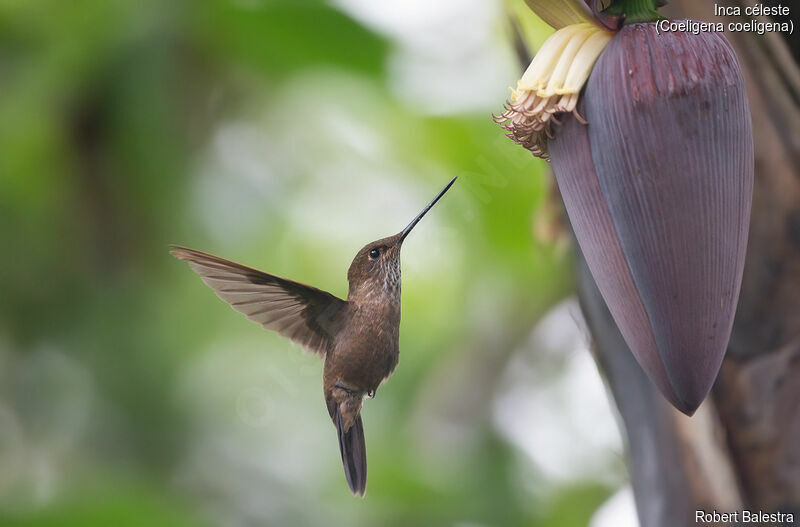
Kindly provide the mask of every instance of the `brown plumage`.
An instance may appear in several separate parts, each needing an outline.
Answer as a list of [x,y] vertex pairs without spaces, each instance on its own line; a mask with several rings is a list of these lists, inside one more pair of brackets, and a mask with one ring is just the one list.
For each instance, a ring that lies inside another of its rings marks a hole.
[[363,496],[366,489],[367,466],[363,426],[360,414],[364,396],[373,397],[381,383],[391,375],[398,363],[401,283],[400,278],[400,250],[405,237],[428,211],[454,183],[455,177],[402,232],[367,244],[356,255],[348,271],[349,293],[346,301],[321,290],[263,272],[210,254],[173,245],[170,254],[186,262],[220,298],[253,321],[290,339],[324,358],[323,389],[329,414],[337,429],[339,444],[347,482],[354,495]]

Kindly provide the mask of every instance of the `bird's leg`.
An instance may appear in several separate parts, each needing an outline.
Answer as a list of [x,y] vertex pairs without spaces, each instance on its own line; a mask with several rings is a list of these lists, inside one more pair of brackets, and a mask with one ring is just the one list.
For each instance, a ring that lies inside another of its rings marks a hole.
[[[347,386],[340,381],[335,381],[334,386],[335,387],[344,391],[349,395],[355,395],[362,394],[364,391],[351,388]],[[376,389],[366,391],[366,396],[370,398],[374,398],[376,393]]]
[[358,393],[360,391],[347,386],[340,381],[338,379],[334,384],[335,387],[344,391],[350,395],[354,395]]

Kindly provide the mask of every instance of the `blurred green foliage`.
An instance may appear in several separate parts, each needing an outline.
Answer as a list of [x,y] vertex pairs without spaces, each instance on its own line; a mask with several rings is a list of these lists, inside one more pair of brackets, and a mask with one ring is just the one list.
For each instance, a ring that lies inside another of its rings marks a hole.
[[[395,95],[387,65],[395,44],[330,4],[310,0],[166,2],[148,0],[14,1],[0,2],[0,244],[5,250],[0,277],[0,524],[10,526],[316,525],[322,517],[331,525],[582,525],[611,489],[582,482],[533,497],[519,485],[520,457],[493,431],[490,396],[507,359],[542,313],[571,289],[568,260],[533,237],[533,216],[545,198],[544,166],[503,138],[486,112],[428,115]],[[168,243],[185,243],[346,295],[345,270],[357,248],[402,226],[448,178],[458,175],[460,182],[420,228],[405,255],[401,363],[396,375],[364,409],[370,465],[369,498],[355,501],[346,492],[333,433],[319,393],[320,364],[282,340],[264,332],[221,304],[186,267],[167,256]],[[237,171],[218,163],[220,135],[232,125],[266,137],[271,166],[253,180],[223,174]],[[387,148],[361,152],[358,137],[341,139],[321,115],[333,107]],[[255,403],[269,405],[265,421],[254,427],[242,418],[243,390],[255,390]],[[453,423],[461,438],[453,448],[428,427],[434,419]],[[315,453],[310,462],[280,457],[297,444]],[[323,228],[327,217],[360,229],[340,228],[332,239]],[[217,439],[237,453],[227,466],[215,446]],[[332,158],[350,178],[338,184]],[[275,476],[275,464],[299,477]]]

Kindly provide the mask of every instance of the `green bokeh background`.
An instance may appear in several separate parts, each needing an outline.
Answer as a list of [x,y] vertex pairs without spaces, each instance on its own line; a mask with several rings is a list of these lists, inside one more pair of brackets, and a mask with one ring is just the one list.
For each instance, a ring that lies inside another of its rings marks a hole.
[[[541,316],[572,289],[570,256],[535,236],[534,224],[547,195],[547,167],[507,140],[480,105],[439,112],[402,95],[393,61],[399,45],[396,39],[334,4],[309,0],[227,1],[80,0],[75,2],[0,0],[0,293],[0,526],[384,525],[389,526],[583,526],[616,486],[589,476],[551,485],[496,429],[492,400],[510,360]],[[226,308],[184,265],[168,256],[168,243],[184,243],[346,296],[345,272],[352,256],[364,243],[396,232],[454,175],[458,184],[410,236],[403,253],[403,313],[400,368],[364,410],[370,469],[367,499],[353,499],[346,490],[334,432],[322,403],[320,362]],[[498,110],[516,71],[501,5],[485,21],[509,77],[493,79]],[[532,40],[540,42],[548,30],[527,13]],[[617,480],[625,477],[617,458]]]

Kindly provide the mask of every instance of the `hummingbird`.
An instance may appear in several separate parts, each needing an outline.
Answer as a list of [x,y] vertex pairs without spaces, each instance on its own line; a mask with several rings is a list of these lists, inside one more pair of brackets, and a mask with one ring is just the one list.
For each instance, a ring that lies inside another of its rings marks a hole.
[[367,469],[365,440],[361,414],[364,397],[373,398],[379,386],[390,377],[398,364],[399,354],[399,327],[401,315],[401,280],[400,251],[404,240],[421,219],[449,189],[457,178],[453,178],[425,208],[399,233],[369,243],[359,250],[349,268],[347,275],[349,286],[347,299],[343,300],[325,291],[261,271],[214,255],[172,244],[170,253],[180,260],[184,260],[221,299],[251,320],[290,339],[324,359],[323,390],[328,413],[336,428],[347,484],[354,495],[363,497],[366,490]]

